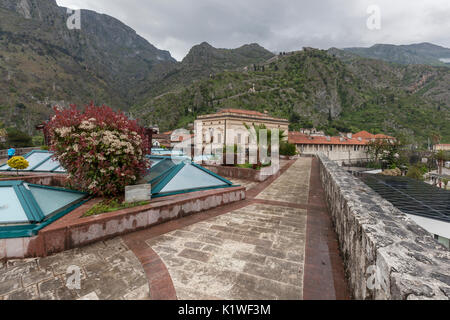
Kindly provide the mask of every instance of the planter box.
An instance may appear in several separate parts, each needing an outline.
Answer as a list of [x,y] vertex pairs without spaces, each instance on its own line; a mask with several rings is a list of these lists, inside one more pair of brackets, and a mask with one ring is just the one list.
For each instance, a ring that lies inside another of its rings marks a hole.
[[258,182],[262,182],[267,180],[271,175],[264,175],[261,170],[257,170],[244,168],[226,166],[216,165],[202,165],[207,169],[219,175],[224,177],[231,178],[247,180]]

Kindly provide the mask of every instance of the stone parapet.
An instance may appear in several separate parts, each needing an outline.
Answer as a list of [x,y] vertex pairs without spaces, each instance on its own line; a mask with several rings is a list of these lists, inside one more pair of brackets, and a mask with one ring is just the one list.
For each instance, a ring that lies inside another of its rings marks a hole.
[[319,155],[321,181],[325,191],[327,205],[331,213],[340,244],[350,288],[355,299],[424,300],[445,300],[450,299],[450,251],[436,241],[431,234],[422,228],[356,177],[354,177],[324,155]]

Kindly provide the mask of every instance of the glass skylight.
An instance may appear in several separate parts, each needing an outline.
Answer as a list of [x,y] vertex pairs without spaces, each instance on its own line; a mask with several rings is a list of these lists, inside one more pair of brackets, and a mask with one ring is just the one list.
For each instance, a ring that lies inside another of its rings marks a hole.
[[23,237],[32,236],[39,230],[58,218],[74,209],[78,206],[82,204],[87,194],[75,191],[57,188],[29,184],[23,181],[0,181],[0,239],[10,236],[12,234],[16,237]]
[[[26,172],[47,172],[64,173],[67,171],[61,167],[60,163],[52,158],[53,153],[46,151],[36,150],[31,152],[23,157],[29,162],[29,167],[24,170],[19,171]],[[0,172],[5,171],[15,170],[11,168],[6,164],[0,167]]]
[[163,193],[179,191],[193,189],[200,189],[212,187],[229,186],[229,184],[191,164],[186,164],[165,186],[161,191]]
[[64,190],[51,189],[43,187],[37,186],[30,186],[29,188],[36,201],[41,209],[43,213],[46,217],[51,215],[61,209],[66,207],[75,202],[85,197],[85,195],[80,193],[68,192]]
[[233,187],[233,183],[190,161],[186,161],[186,157],[177,158],[178,161],[173,161],[171,157],[163,157],[153,156],[149,159],[154,160],[158,159],[161,160],[151,168],[149,173],[145,178],[146,181],[152,185],[152,197],[160,197],[177,194],[184,193],[221,188]]
[[0,224],[9,224],[26,223],[28,222],[28,218],[15,191],[13,187],[0,187]]

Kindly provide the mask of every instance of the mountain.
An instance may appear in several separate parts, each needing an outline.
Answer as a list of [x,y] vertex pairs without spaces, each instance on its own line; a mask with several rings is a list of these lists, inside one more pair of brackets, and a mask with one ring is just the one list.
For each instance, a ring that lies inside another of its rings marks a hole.
[[190,85],[192,82],[211,77],[215,74],[229,70],[234,70],[245,67],[250,65],[262,63],[275,56],[274,54],[257,44],[248,44],[235,49],[218,49],[205,42],[193,47],[181,62],[168,66],[164,72],[160,73],[157,81],[148,81],[146,86],[141,92],[142,97],[141,102],[157,96],[181,89],[186,86]]
[[[375,133],[401,134],[422,143],[435,132],[440,133],[445,142],[450,142],[449,110],[450,106],[450,68],[426,65],[423,59],[428,59],[430,65],[447,56],[448,49],[428,44],[409,46],[379,47],[375,52],[398,52],[377,56],[378,60],[361,56],[349,50],[331,49],[327,51],[306,48],[302,51],[277,56],[256,44],[250,44],[234,49],[218,49],[205,42],[193,47],[182,62],[175,61],[167,51],[159,50],[115,18],[86,10],[81,10],[81,30],[69,30],[66,23],[70,15],[65,8],[58,7],[55,0],[0,0],[0,121],[33,134],[35,125],[49,117],[53,105],[85,104],[92,100],[97,104],[104,103],[125,111],[135,118],[142,118],[143,124],[157,124],[163,130],[186,126],[199,115],[216,111],[222,108],[237,108],[266,111],[275,116],[290,118],[293,129],[315,126],[328,132],[369,130]],[[392,64],[382,59],[402,61],[407,64]]]
[[0,5],[0,119],[8,124],[13,122],[29,131],[39,119],[44,119],[50,112],[49,107],[57,103],[66,105],[70,103],[85,104],[92,100],[98,103],[107,103],[127,110],[135,101],[136,93],[146,80],[155,76],[164,65],[172,65],[176,62],[167,51],[159,50],[141,37],[133,30],[116,19],[109,16],[86,10],[81,11],[81,30],[69,30],[67,23],[69,15],[66,8],[58,7],[55,0],[1,0]]
[[401,65],[365,58],[337,49],[326,51],[308,48],[298,52],[272,58],[255,69],[251,67],[228,71],[212,75],[209,79],[198,81],[179,90],[152,98],[140,105],[133,107],[132,113],[147,123],[158,123],[163,130],[181,127],[193,122],[198,115],[215,112],[223,108],[237,108],[260,111],[267,111],[274,116],[289,118],[292,123],[292,129],[314,126],[325,130],[330,134],[335,134],[339,131],[354,132],[365,130],[374,132],[405,136],[412,140],[423,143],[435,132],[439,132],[446,141],[450,141],[450,87],[450,69],[421,65]]
[[358,55],[362,57],[377,59],[406,65],[413,64],[419,64],[437,66],[445,66],[450,67],[450,49],[429,43],[419,43],[421,44],[403,45],[378,44],[368,48],[346,48],[342,50]]
[[236,49],[216,49],[205,43],[195,46],[181,63],[173,59],[168,51],[160,50],[141,37],[132,29],[113,17],[87,10],[81,10],[81,29],[68,30],[67,21],[72,14],[67,8],[59,7],[55,0],[0,0],[0,121],[8,125],[14,125],[32,134],[35,124],[47,118],[51,113],[51,107],[56,104],[63,105],[73,104],[83,105],[91,101],[100,104],[104,103],[126,111],[132,106],[153,97],[190,84],[194,81],[207,78],[214,73],[237,68],[252,63],[259,63],[274,55],[257,44],[246,45]]

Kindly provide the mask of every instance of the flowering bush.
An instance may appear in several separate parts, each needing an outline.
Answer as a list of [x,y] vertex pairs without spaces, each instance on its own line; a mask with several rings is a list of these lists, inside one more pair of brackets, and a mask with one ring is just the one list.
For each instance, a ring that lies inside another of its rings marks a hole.
[[13,157],[7,162],[8,166],[12,168],[17,170],[17,175],[19,170],[24,170],[28,168],[29,167],[29,163],[25,158],[20,156],[15,156],[17,157]]
[[50,150],[55,153],[55,157],[68,172],[70,181],[79,188],[94,195],[110,197],[121,194],[124,190],[125,186],[134,184],[149,166],[146,156],[149,152],[148,140],[143,129],[135,121],[129,120],[122,112],[115,112],[110,108],[106,106],[97,107],[90,103],[82,113],[73,104],[70,109],[62,110],[55,109],[55,116],[46,124],[52,139]]

